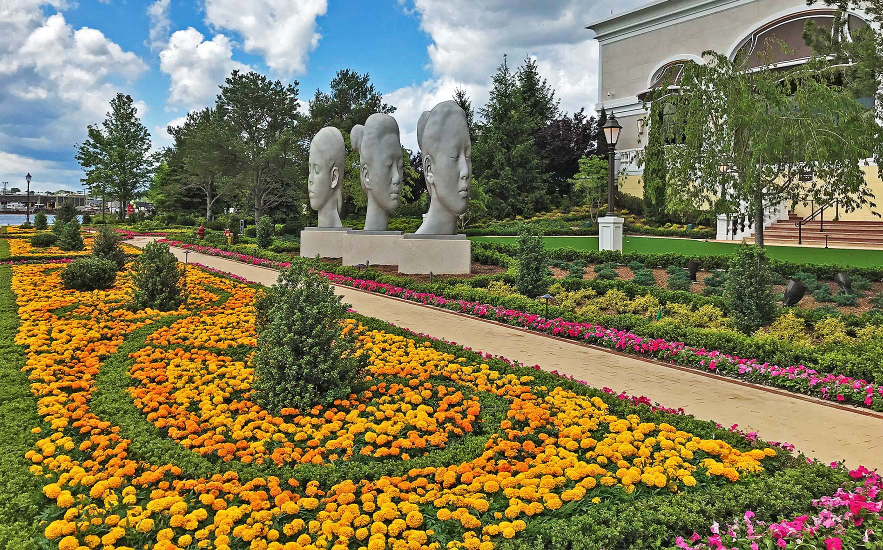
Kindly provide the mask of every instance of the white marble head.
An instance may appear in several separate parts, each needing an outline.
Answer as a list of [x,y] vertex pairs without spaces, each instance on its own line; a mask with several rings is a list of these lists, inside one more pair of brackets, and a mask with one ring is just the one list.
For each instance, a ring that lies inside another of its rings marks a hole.
[[344,170],[346,159],[345,143],[342,134],[336,127],[324,127],[316,134],[310,144],[308,190],[311,209],[318,211],[318,227],[342,227],[340,219],[340,210],[342,206],[342,194]]
[[425,221],[418,230],[417,234],[456,234],[457,218],[466,212],[472,175],[471,145],[466,114],[454,101],[446,101],[436,105],[433,109],[422,114],[418,123],[417,136],[422,156],[424,173],[428,192],[430,196],[430,206]]
[[403,160],[399,128],[394,118],[386,114],[376,113],[369,116],[364,125],[355,125],[350,135],[351,148],[360,154],[360,182],[368,200],[368,205],[364,230],[383,231],[387,229],[389,214],[397,208],[403,176]]

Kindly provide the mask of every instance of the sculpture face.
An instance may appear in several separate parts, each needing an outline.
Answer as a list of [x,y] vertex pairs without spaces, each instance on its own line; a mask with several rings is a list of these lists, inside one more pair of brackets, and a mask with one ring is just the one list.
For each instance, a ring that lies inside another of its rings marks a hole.
[[335,193],[332,187],[333,175],[335,168],[326,156],[317,151],[315,146],[311,145],[309,157],[309,166],[308,191],[311,209],[319,211],[330,200],[335,198]]
[[464,120],[461,126],[456,119],[448,119],[446,126],[445,139],[441,139],[437,145],[426,156],[424,162],[425,175],[427,183],[431,188],[431,200],[439,202],[445,209],[457,216],[464,214],[467,210],[472,172],[471,146],[468,130]]
[[370,197],[374,200],[381,209],[387,212],[392,212],[398,205],[401,184],[403,177],[403,160],[401,147],[397,133],[393,135],[388,134],[378,141],[371,144],[365,144],[364,148],[371,147],[370,155],[366,152],[363,156],[361,171],[362,183]]

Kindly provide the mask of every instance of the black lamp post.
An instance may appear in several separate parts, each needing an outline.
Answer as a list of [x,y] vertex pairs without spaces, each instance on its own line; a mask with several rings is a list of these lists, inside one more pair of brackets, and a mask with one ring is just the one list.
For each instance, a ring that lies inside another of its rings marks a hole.
[[554,297],[547,293],[540,297],[541,299],[545,300],[545,312],[544,317],[548,319],[548,313],[549,301]]
[[191,250],[185,249],[183,253],[184,253],[185,257],[185,264],[187,264],[189,263],[188,258],[190,251]]
[[26,198],[26,222],[30,223],[30,184],[32,177],[30,173],[27,173],[26,178],[27,185]]
[[608,147],[608,160],[609,164],[608,173],[608,209],[607,216],[615,216],[615,189],[616,185],[615,178],[615,149],[622,127],[618,122],[612,112],[603,127],[603,130]]

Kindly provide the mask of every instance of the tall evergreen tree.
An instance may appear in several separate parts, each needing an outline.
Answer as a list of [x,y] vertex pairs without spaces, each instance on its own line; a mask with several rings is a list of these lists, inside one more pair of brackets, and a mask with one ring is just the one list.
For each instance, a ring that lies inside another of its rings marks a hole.
[[147,187],[151,180],[155,162],[154,156],[150,152],[151,147],[150,134],[137,115],[137,110],[131,96],[119,93],[110,101],[111,108],[101,126],[88,125],[88,139],[78,146],[76,157],[86,174],[82,181],[88,187],[110,194],[121,203],[120,216],[125,217],[127,204]]
[[298,112],[298,83],[284,84],[280,80],[273,81],[261,74],[254,72],[242,73],[236,69],[226,80],[218,97],[217,108],[220,115],[231,128],[242,158],[242,183],[252,199],[255,220],[259,220],[266,210],[284,199],[288,187],[286,173],[292,171],[298,153],[303,154],[303,150],[298,148],[295,139],[295,130],[300,119]]
[[453,99],[462,110],[466,113],[467,125],[469,129],[470,139],[473,144],[475,142],[476,136],[474,118],[474,110],[471,101],[464,88],[456,87],[454,94]]
[[479,110],[483,120],[473,151],[473,161],[476,178],[488,196],[488,209],[501,218],[516,215],[531,215],[548,204],[542,171],[542,164],[534,149],[534,138],[537,127],[535,116],[530,113],[523,100],[516,74],[509,69],[506,57],[493,78],[493,85],[487,104]]
[[536,132],[560,116],[559,106],[560,101],[554,97],[556,95],[544,77],[540,76],[536,60],[528,56],[521,67],[517,71],[518,86],[523,104],[533,120]]

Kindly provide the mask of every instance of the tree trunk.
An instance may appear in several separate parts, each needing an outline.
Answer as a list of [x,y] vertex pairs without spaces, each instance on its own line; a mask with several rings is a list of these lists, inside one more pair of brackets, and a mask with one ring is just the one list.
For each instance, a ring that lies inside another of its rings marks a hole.
[[211,222],[212,216],[212,203],[213,205],[212,196],[212,186],[210,181],[206,191],[207,199],[206,220]]
[[764,217],[763,198],[761,190],[755,192],[754,203],[755,231],[755,243],[757,246],[764,247]]
[[260,169],[256,170],[253,184],[254,202],[254,220],[255,226],[259,222],[262,212],[262,196],[259,183],[260,181]]

